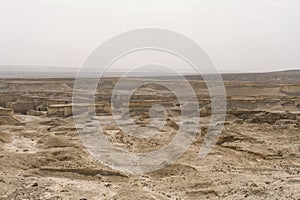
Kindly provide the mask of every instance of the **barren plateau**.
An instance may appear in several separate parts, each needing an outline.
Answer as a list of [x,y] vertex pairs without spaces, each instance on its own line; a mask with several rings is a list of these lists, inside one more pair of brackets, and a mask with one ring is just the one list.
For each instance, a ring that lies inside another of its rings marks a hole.
[[[140,175],[136,175],[115,170],[94,159],[83,145],[77,133],[73,118],[72,105],[73,79],[0,79],[0,199],[120,199],[233,199],[300,199],[300,80],[299,70],[290,72],[257,74],[242,74],[224,75],[224,83],[226,91],[227,109],[226,120],[220,136],[213,150],[204,159],[199,159],[198,153],[209,126],[211,113],[210,98],[205,82],[197,77],[188,77],[190,83],[196,92],[199,104],[200,126],[195,139],[186,152],[171,164],[158,170]],[[180,106],[172,93],[165,88],[155,84],[148,84],[138,89],[130,99],[130,115],[138,126],[143,126],[149,123],[149,108],[154,104],[162,102],[167,110],[167,121],[162,128],[154,129],[161,133],[150,138],[139,138],[128,135],[113,122],[111,108],[111,93],[118,78],[105,78],[99,82],[95,97],[95,114],[94,119],[102,122],[103,130],[110,142],[130,152],[150,152],[160,148],[170,141],[180,125]]]

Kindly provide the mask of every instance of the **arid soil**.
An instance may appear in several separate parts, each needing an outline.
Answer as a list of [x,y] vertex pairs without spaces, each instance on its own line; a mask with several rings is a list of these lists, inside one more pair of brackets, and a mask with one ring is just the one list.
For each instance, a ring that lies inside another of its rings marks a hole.
[[[209,114],[203,114],[200,120],[201,126],[194,142],[184,154],[172,164],[164,168],[141,175],[135,175],[114,170],[100,163],[91,156],[81,142],[77,133],[72,116],[47,115],[47,104],[34,105],[34,109],[44,115],[35,116],[16,111],[13,116],[0,116],[0,199],[117,199],[218,199],[300,199],[300,132],[299,93],[297,83],[283,84],[269,84],[249,82],[246,83],[229,81],[225,84],[229,104],[225,125],[218,141],[211,153],[203,159],[199,159],[198,153],[207,130],[210,118]],[[160,136],[149,139],[137,139],[129,136],[117,127],[112,121],[111,117],[102,113],[95,118],[104,122],[104,131],[112,143],[130,151],[139,152],[147,152],[152,151],[162,146],[172,138],[178,128],[177,117],[176,113],[171,113],[172,117],[165,125]],[[60,80],[56,87],[56,92],[51,91],[52,85],[47,82],[29,86],[25,84],[18,85],[16,80],[12,81],[13,88],[4,86],[6,81],[2,80],[3,86],[0,93],[8,100],[1,102],[3,107],[8,107],[3,104],[25,96],[27,101],[31,101],[28,96],[35,97],[50,90],[49,95],[40,96],[67,100],[72,86],[71,82]],[[136,117],[136,123],[143,125],[149,117],[142,113],[140,117]],[[14,92],[20,97],[8,98]],[[249,88],[256,92],[249,92]],[[25,88],[28,92],[22,93]]]

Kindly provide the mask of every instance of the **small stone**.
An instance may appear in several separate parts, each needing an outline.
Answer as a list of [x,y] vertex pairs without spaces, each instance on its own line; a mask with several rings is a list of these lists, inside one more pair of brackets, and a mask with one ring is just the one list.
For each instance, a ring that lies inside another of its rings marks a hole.
[[258,185],[254,183],[253,183],[249,186],[254,187],[258,187]]
[[38,183],[35,183],[31,186],[33,187],[37,187],[38,185]]
[[104,185],[105,187],[109,187],[113,185],[109,183]]

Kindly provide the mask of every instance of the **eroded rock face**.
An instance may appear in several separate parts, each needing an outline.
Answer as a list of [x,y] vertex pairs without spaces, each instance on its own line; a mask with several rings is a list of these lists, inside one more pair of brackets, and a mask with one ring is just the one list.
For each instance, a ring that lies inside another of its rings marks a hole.
[[246,119],[247,122],[254,123],[262,123],[275,124],[279,124],[284,122],[285,121],[286,123],[291,122],[294,124],[298,124],[300,122],[296,119],[299,117],[299,114],[292,113],[288,112],[280,112],[282,113],[274,112],[263,112],[256,114],[253,116],[250,115],[248,119]]
[[299,123],[300,125],[299,120],[294,120],[286,119],[282,119],[277,121],[276,120],[275,125],[299,125]]
[[[297,111],[299,106],[299,95],[297,92],[299,88],[299,84],[281,84],[277,83],[273,84],[267,83],[262,84],[255,82],[225,82],[227,97],[228,112],[232,111],[247,110],[251,111],[255,110],[260,111]],[[46,111],[48,107],[55,105],[67,105],[71,104],[72,88],[73,80],[60,80],[58,83],[56,80],[38,81],[21,81],[17,80],[11,81],[7,81],[7,84],[3,79],[2,84],[12,86],[6,87],[3,86],[0,92],[0,106],[4,107],[8,107],[15,111],[15,113],[24,114],[28,111],[34,110],[39,111]],[[139,89],[131,99],[130,105],[135,112],[145,112],[153,104],[162,104],[174,110],[180,106],[173,94],[169,92],[167,88],[154,85],[149,85]],[[111,94],[113,87],[117,79],[107,80],[99,85],[98,93],[96,95],[96,102],[99,114],[112,114],[109,110]],[[191,84],[198,95],[199,107],[203,109],[203,114],[208,113],[210,108],[203,108],[210,104],[210,97],[208,91],[204,82],[192,80]],[[111,87],[106,87],[107,83]]]

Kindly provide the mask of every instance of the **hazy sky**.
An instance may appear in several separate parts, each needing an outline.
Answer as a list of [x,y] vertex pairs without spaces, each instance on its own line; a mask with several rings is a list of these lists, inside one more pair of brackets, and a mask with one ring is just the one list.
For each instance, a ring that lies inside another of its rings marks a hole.
[[46,66],[79,67],[93,50],[104,41],[117,34],[134,29],[150,27],[170,29],[186,35],[204,47],[209,55],[216,63],[220,71],[226,72],[233,71],[239,72],[244,71],[268,71],[290,69],[300,69],[300,0],[294,0],[25,0],[0,0],[0,65],[35,65]]

